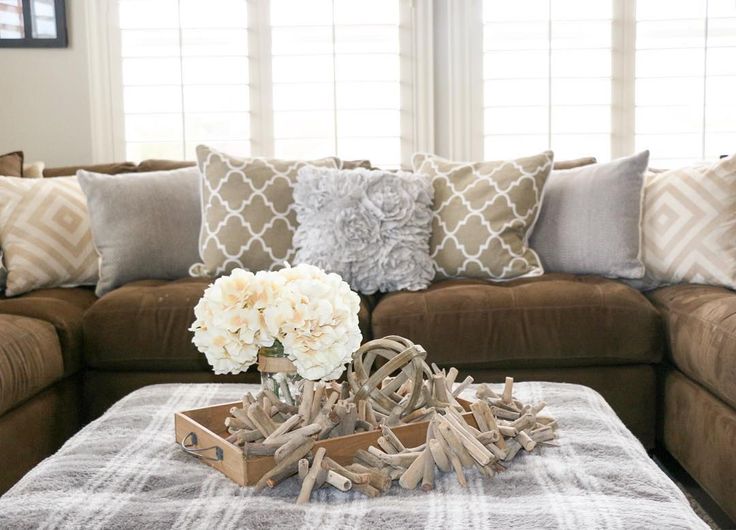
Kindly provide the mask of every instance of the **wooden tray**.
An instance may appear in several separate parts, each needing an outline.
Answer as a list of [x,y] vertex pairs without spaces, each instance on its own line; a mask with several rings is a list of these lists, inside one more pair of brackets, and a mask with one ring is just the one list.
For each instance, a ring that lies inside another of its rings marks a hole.
[[[229,416],[229,411],[233,406],[242,407],[242,401],[228,403],[185,411],[175,413],[175,423],[176,441],[185,451],[198,457],[207,464],[223,473],[232,480],[242,486],[253,485],[268,471],[276,465],[272,456],[246,459],[241,448],[226,441],[228,433],[224,425],[225,418]],[[380,430],[366,432],[319,441],[315,444],[315,448],[324,447],[327,455],[342,465],[349,465],[352,461],[353,456],[358,449],[367,449],[371,445],[377,446],[377,439],[382,435]],[[424,443],[429,422],[419,422],[391,428],[406,447],[414,447]],[[463,416],[466,422],[477,428],[473,413],[467,412]],[[458,398],[459,403],[468,411],[470,403]]]

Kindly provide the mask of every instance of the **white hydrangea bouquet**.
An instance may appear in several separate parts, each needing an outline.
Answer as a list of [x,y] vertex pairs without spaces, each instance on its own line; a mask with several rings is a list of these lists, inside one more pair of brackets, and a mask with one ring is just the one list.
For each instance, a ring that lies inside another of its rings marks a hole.
[[[204,353],[217,374],[237,374],[245,371],[260,358],[260,364],[276,356],[281,364],[272,362],[272,366],[288,366],[284,371],[259,366],[261,372],[295,372],[306,380],[331,380],[340,376],[362,342],[358,316],[361,300],[337,274],[328,274],[314,266],[303,264],[274,271],[260,271],[254,274],[242,269],[235,269],[230,275],[219,278],[206,289],[202,298],[195,307],[195,320],[190,329],[194,333],[193,342],[200,351]],[[287,393],[283,382],[276,380],[274,390],[278,390],[278,384]]]

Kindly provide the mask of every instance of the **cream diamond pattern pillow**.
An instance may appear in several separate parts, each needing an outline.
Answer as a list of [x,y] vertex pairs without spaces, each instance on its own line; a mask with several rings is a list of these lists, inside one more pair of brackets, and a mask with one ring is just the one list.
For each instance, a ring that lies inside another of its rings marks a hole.
[[5,295],[12,296],[40,288],[96,284],[98,276],[98,256],[93,246],[86,200],[76,177],[62,177],[51,179],[22,179],[1,177],[0,182],[0,245],[3,250],[3,260],[7,270]]
[[514,160],[470,163],[449,161],[433,155],[416,154],[413,159],[414,172],[427,174],[432,178],[435,191],[433,211],[433,230],[429,251],[434,259],[438,279],[464,277],[505,280],[526,276],[538,276],[544,272],[537,254],[527,245],[529,235],[538,216],[545,182],[552,168],[553,153],[548,151],[536,156]]
[[202,263],[192,266],[192,275],[217,276],[228,273],[235,268],[244,268],[253,271],[274,269],[292,261],[295,253],[292,243],[297,224],[293,198],[293,189],[298,170],[307,165],[332,168],[338,168],[338,162],[334,157],[315,161],[289,161],[260,158],[236,158],[205,146],[198,146],[197,155],[202,179],[202,225],[199,244]]
[[651,286],[663,283],[676,283],[685,282],[726,286],[736,290],[736,154],[708,166],[682,168],[647,174],[644,195],[643,226],[643,259],[647,270],[646,285]]

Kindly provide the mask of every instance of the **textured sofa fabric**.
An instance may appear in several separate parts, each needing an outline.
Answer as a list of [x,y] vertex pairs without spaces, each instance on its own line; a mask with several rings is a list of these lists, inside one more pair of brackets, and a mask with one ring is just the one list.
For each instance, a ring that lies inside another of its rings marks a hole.
[[375,337],[393,334],[405,336],[424,346],[435,363],[455,365],[459,368],[529,368],[657,363],[661,358],[663,345],[659,313],[647,299],[638,292],[619,282],[591,276],[587,277],[564,274],[548,274],[541,277],[494,283],[472,280],[452,280],[434,284],[429,289],[415,293],[394,293],[382,297],[372,315],[372,329]]
[[97,300],[91,288],[53,288],[33,291],[17,297],[7,298],[0,295],[0,314],[18,315],[45,321],[53,325],[57,333],[63,356],[65,375],[77,372],[82,366],[83,344],[82,331],[82,322],[85,311]]
[[93,172],[107,174],[115,174],[130,173],[138,171],[136,164],[129,162],[90,165],[85,165],[45,168],[43,174],[44,178],[76,175],[76,173],[79,169]]
[[717,287],[694,285],[677,285],[659,289],[650,294],[651,301],[661,310],[669,346],[669,354],[672,361],[678,369],[709,390],[732,407],[736,407],[736,294],[729,289]]
[[[207,278],[185,278],[173,281],[151,280],[132,282],[105,295],[89,309],[84,320],[84,331],[86,362],[92,368],[101,370],[180,371],[211,371],[204,355],[197,351],[191,341],[192,335],[188,330],[194,320],[193,309],[211,280]],[[364,297],[360,317],[364,338],[369,332],[369,313],[367,301]]]
[[0,452],[3,456],[3,463],[0,469],[0,496],[4,492],[40,461],[54,453],[60,446],[82,426],[81,413],[81,376],[75,375],[62,380],[0,416]]
[[63,362],[60,346],[53,326],[47,322],[13,315],[0,315],[0,415],[62,378],[63,372]]
[[732,519],[736,520],[736,426],[736,411],[698,384],[676,370],[672,370],[667,373],[664,383],[664,401],[662,426],[664,443],[666,448],[724,510]]

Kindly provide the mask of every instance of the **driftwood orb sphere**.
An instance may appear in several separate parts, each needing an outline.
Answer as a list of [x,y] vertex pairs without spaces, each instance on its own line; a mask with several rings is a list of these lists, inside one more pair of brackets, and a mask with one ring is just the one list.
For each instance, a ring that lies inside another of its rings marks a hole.
[[[386,415],[402,418],[425,405],[428,400],[423,391],[425,379],[431,381],[432,373],[426,362],[426,351],[422,347],[401,336],[388,336],[383,338],[370,341],[361,346],[353,355],[353,362],[348,367],[348,380],[356,403],[365,400],[369,401],[374,409]],[[403,397],[395,392],[410,379],[412,392]],[[374,366],[379,357],[386,361],[380,366]],[[386,377],[392,377],[387,384],[383,384]]]

